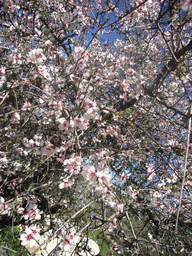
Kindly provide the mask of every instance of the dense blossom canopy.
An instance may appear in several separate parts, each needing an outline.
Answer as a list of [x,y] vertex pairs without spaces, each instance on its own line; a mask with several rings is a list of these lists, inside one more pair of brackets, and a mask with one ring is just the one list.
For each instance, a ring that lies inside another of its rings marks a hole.
[[[20,227],[15,235],[20,240],[21,246],[26,246],[33,255],[41,250],[42,255],[109,255],[188,255],[192,252],[192,197],[191,126],[192,104],[192,2],[187,0],[105,0],[40,0],[32,1],[0,0],[1,23],[0,28],[0,203],[0,228],[7,226]],[[13,249],[8,244],[0,249],[9,251]]]

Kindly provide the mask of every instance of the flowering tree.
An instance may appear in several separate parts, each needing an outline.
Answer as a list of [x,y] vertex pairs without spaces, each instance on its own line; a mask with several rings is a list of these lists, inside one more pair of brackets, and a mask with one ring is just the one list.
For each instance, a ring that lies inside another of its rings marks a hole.
[[[191,186],[192,174],[190,143],[192,107],[191,100],[192,76],[191,1],[139,0],[131,1],[69,0],[47,0],[27,1],[1,0],[0,51],[1,58],[0,73],[0,167],[1,174],[0,189],[0,227],[18,227],[18,231],[15,235],[20,239],[21,246],[25,246],[32,255],[110,255],[187,255],[191,252],[192,204]],[[1,246],[2,250],[19,253],[9,246]]]

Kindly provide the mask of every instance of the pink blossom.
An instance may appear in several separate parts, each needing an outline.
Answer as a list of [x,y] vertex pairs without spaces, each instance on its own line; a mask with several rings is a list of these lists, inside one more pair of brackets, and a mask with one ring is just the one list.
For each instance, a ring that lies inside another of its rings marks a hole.
[[170,178],[166,178],[167,182],[172,183],[176,183],[178,178],[177,177],[175,173],[173,173]]
[[181,6],[184,11],[189,11],[187,12],[192,13],[192,0],[182,0],[181,2]]
[[131,89],[129,82],[126,80],[124,80],[122,84],[123,90],[129,92]]
[[7,80],[7,78],[3,75],[1,76],[0,77],[0,90],[3,86],[3,85]]
[[33,149],[36,145],[34,141],[35,140],[30,139],[32,140],[28,140],[30,141],[28,142],[27,147],[30,147],[28,148]]
[[26,208],[28,209],[20,208],[18,209],[18,213],[21,214],[23,214],[24,219],[26,220],[30,219],[28,220],[40,220],[41,218],[41,213],[37,207],[37,205],[33,203],[32,203]]
[[46,66],[39,65],[38,68],[39,74],[45,78],[46,80],[51,81],[52,79],[48,71]]
[[79,118],[75,118],[74,120],[75,126],[82,130],[86,130],[88,128],[89,122],[89,121],[82,116]]
[[155,172],[152,172],[148,177],[147,179],[149,183],[150,182],[154,180],[155,180],[156,174]]
[[26,232],[20,235],[21,245],[23,246],[27,246],[32,247],[38,244],[37,243],[37,242],[40,238],[39,231],[40,231],[36,226],[32,226],[30,227],[26,227],[25,231]]
[[2,197],[0,197],[0,214],[2,214],[3,215],[8,213],[8,207],[7,203],[4,202],[4,198]]
[[115,218],[114,217],[113,221],[110,222],[109,225],[108,231],[111,232],[113,232],[113,229],[117,228],[117,219]]
[[54,145],[52,144],[48,141],[45,146],[41,148],[41,151],[42,155],[48,155],[46,156],[57,154],[55,153],[59,152],[59,148],[58,148]]
[[137,196],[138,192],[135,188],[134,190],[130,185],[127,190],[127,194],[129,195],[134,199],[136,199],[136,194]]
[[104,185],[111,186],[111,178],[110,174],[100,171],[96,171],[98,172],[96,173],[99,183],[102,184],[104,183]]
[[54,108],[58,110],[62,110],[62,101],[56,102],[55,100],[52,105],[53,105]]
[[5,167],[7,166],[8,162],[8,160],[5,154],[3,153],[1,153],[0,156],[0,167],[4,168]]
[[162,196],[162,194],[161,194],[157,191],[153,193],[153,197],[158,198]]
[[19,123],[20,118],[20,114],[17,112],[15,112],[14,115],[11,120],[12,123]]
[[6,67],[0,65],[0,75],[5,74]]
[[122,213],[124,208],[124,205],[119,203],[117,203],[114,207],[117,211]]
[[30,110],[31,108],[31,103],[30,103],[26,101],[23,106],[22,109],[22,110],[26,111],[24,110]]
[[97,103],[90,98],[86,98],[85,100],[86,104],[86,109],[87,111],[85,115],[84,116],[85,119],[90,120],[88,119],[93,118],[97,119],[98,118],[98,114],[99,108],[97,107]]
[[117,47],[122,47],[123,45],[121,40],[117,39],[115,43],[113,44]]
[[127,175],[123,172],[120,172],[118,176],[119,181],[124,183],[125,181],[126,183],[127,178],[130,177],[131,174]]
[[87,180],[94,182],[96,182],[97,178],[95,170],[95,167],[93,166],[88,165],[88,166],[83,167],[83,169],[82,173],[81,173],[83,177]]
[[81,164],[83,160],[81,157],[77,156],[74,154],[71,155],[73,156],[69,159],[64,160],[64,163],[63,163],[69,171],[70,172],[74,174],[78,174],[80,170]]
[[127,94],[126,93],[122,93],[124,94],[120,95],[120,99],[121,98],[125,101],[127,101]]
[[68,133],[73,131],[74,127],[74,122],[68,118],[59,118],[58,121],[60,123],[59,126],[59,130],[64,130]]
[[13,3],[13,1],[11,0],[5,0],[3,1],[4,7],[4,11],[8,12],[9,13],[15,12],[14,11],[16,7]]
[[44,143],[42,139],[42,135],[38,134],[37,134],[35,135],[34,136],[35,144],[36,146],[40,146]]
[[71,253],[68,255],[72,255],[73,252],[75,248],[77,243],[79,243],[80,239],[81,239],[80,236],[71,234],[69,235],[67,235],[63,241],[59,246],[64,252]]
[[82,47],[75,47],[75,53],[80,54],[84,52],[84,48]]
[[39,49],[34,49],[29,52],[28,55],[28,61],[36,64],[41,64],[46,58],[44,54],[43,53],[43,49],[37,48]]
[[156,176],[156,174],[153,169],[153,165],[150,164],[146,164],[147,168],[148,167],[147,171],[148,175],[148,179],[147,177],[148,182],[150,182],[154,180]]
[[118,128],[114,126],[108,126],[106,131],[107,131],[108,134],[112,137],[119,135],[118,134]]
[[71,178],[67,178],[63,179],[62,183],[59,184],[59,188],[61,189],[70,187],[74,184],[75,180]]
[[37,207],[37,205],[33,204],[29,206],[29,211],[28,209],[29,213],[29,218],[31,219],[40,220],[41,218],[40,212]]
[[52,44],[53,43],[49,40],[47,40],[46,42],[45,40],[45,44],[44,42],[45,46],[47,46],[49,48],[51,48]]
[[15,51],[12,51],[12,60],[13,62],[11,63],[16,64],[22,64],[21,57],[21,53],[18,53],[16,49]]

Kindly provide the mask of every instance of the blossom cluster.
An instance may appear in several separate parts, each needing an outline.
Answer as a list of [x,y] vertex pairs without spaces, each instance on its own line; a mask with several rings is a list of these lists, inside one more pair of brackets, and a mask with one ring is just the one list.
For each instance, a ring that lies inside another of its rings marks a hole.
[[83,159],[81,157],[74,154],[72,154],[71,158],[64,160],[63,164],[65,167],[65,171],[66,169],[69,173],[74,174],[78,174],[80,170]]
[[34,134],[34,140],[32,139],[29,140],[26,138],[23,139],[23,142],[24,146],[28,149],[25,151],[25,155],[26,154],[32,150],[38,155],[48,155],[46,156],[57,154],[55,153],[59,152],[59,148],[58,148],[54,145],[48,141],[45,141],[43,140],[41,135],[40,134],[36,134],[35,136]]
[[23,246],[27,246],[31,247],[39,245],[37,243],[40,238],[39,231],[40,233],[40,229],[35,226],[29,226],[31,227],[26,227],[25,229],[25,233],[24,233],[20,235],[21,245]]
[[84,237],[81,235],[76,234],[76,232],[75,228],[62,228],[57,236],[53,234],[53,230],[50,230],[46,232],[42,235],[39,234],[40,230],[37,226],[31,225],[33,226],[26,227],[24,232],[20,236],[21,245],[27,247],[28,251],[32,253],[39,248],[41,254],[43,255],[47,255],[51,252],[56,248],[59,248],[60,250],[61,255],[66,256],[76,255],[76,248],[78,248],[78,255],[85,256],[98,255],[100,251],[99,246],[92,239],[88,239]]
[[24,219],[27,220],[40,220],[41,218],[41,213],[37,207],[37,205],[33,203],[30,203],[26,208],[22,208],[22,207],[18,209],[18,213],[23,215]]
[[20,203],[23,201],[22,198],[19,200],[17,200],[17,212],[22,215],[25,220],[33,221],[34,220],[40,220],[41,218],[41,214],[42,212],[38,209],[37,204],[38,198],[32,195],[30,195],[25,198],[25,204],[26,204],[25,208],[21,207],[19,207]]
[[113,192],[112,194],[111,185],[112,185],[111,176],[109,172],[109,170],[107,166],[105,166],[104,170],[96,170],[94,166],[90,165],[86,165],[88,166],[83,167],[83,171],[81,173],[85,180],[89,182],[90,185],[92,190],[95,195],[100,197],[105,203],[107,205],[114,209],[118,212],[123,212],[124,205],[115,200],[115,197]]
[[31,50],[28,54],[28,61],[33,63],[36,64],[41,64],[46,58],[44,54],[43,53],[43,49],[39,48],[40,49],[35,49]]

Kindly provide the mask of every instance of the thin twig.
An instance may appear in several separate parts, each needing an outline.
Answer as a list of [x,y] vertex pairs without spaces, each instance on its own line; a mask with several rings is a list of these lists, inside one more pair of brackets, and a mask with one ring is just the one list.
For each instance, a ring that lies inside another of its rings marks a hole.
[[1,100],[0,104],[1,106],[7,97],[8,97],[9,93],[10,92],[6,92],[6,93],[3,97],[2,102]]
[[126,217],[130,225],[133,235],[135,240],[137,240],[137,238],[135,234],[133,226],[131,221],[127,210],[124,212],[126,213]]
[[177,234],[178,226],[179,215],[180,213],[181,205],[183,193],[185,182],[185,178],[187,170],[187,164],[189,152],[190,137],[191,131],[191,122],[192,106],[192,102],[191,102],[189,114],[188,131],[187,141],[187,145],[185,157],[184,167],[183,178],[181,188],[180,194],[179,203],[177,214],[176,222],[175,231]]
[[2,249],[10,251],[16,254],[20,255],[20,254],[13,250],[7,247],[1,246],[0,245],[0,249],[1,247]]
[[171,53],[171,54],[177,64],[179,62],[174,53],[172,49],[167,41],[163,32],[158,22],[157,21],[157,25],[160,31],[165,42]]

